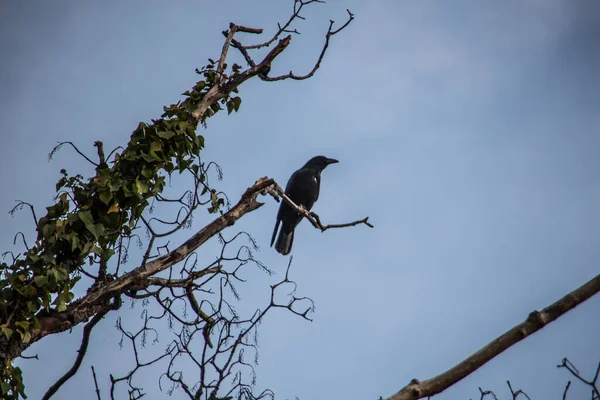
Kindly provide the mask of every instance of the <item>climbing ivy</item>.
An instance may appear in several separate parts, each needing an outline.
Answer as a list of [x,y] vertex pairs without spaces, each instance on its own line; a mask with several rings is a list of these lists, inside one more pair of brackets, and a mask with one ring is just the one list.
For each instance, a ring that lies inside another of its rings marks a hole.
[[[34,245],[11,263],[0,262],[0,335],[4,335],[7,341],[15,339],[15,334],[24,343],[28,343],[34,330],[41,327],[36,314],[43,309],[47,312],[64,312],[74,297],[72,290],[80,276],[75,272],[89,259],[101,264],[99,279],[111,279],[106,274],[106,264],[114,254],[119,238],[128,237],[152,198],[164,191],[166,176],[191,168],[203,181],[206,177],[195,162],[204,146],[204,137],[195,132],[199,122],[205,125],[207,119],[226,107],[228,113],[239,110],[241,98],[227,93],[219,102],[214,101],[198,121],[192,114],[211,87],[222,83],[215,69],[215,62],[209,59],[209,64],[196,72],[203,77],[192,89],[184,93],[184,100],[165,107],[161,117],[148,123],[140,123],[133,132],[126,147],[109,161],[104,159],[101,142],[96,142],[100,159],[94,176],[86,180],[80,175],[71,176],[63,169],[56,185],[56,203],[46,208],[46,214],[37,221],[37,239]],[[10,399],[26,398],[20,369],[9,361],[1,367],[0,397]],[[216,214],[225,201],[212,192],[209,212]],[[233,65],[229,79],[239,74],[240,65]],[[232,88],[234,94],[238,89]]]

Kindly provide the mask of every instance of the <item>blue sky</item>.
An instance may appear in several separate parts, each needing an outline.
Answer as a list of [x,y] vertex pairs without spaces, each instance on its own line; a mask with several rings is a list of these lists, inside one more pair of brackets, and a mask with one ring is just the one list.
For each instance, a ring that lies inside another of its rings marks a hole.
[[[311,81],[275,83],[249,82],[241,88],[242,106],[235,116],[219,115],[209,121],[204,158],[220,162],[226,177],[219,186],[233,201],[260,176],[268,175],[284,185],[289,175],[316,153],[341,160],[323,173],[321,197],[314,208],[325,222],[344,222],[369,215],[376,228],[357,227],[320,233],[304,222],[297,230],[292,273],[300,293],[316,300],[313,323],[276,312],[261,326],[258,388],[271,387],[280,399],[371,399],[392,394],[414,378],[426,379],[444,371],[525,318],[529,312],[546,306],[598,274],[600,228],[600,4],[594,0],[460,1],[337,1],[311,7],[297,26],[302,32],[273,66],[274,72],[307,71],[317,57],[329,19],[343,20],[348,7],[357,17],[347,30],[334,38],[321,69]],[[66,148],[49,164],[46,156],[58,141],[71,140],[93,155],[92,141],[103,140],[108,149],[125,143],[136,124],[156,117],[196,81],[195,68],[218,56],[229,21],[273,31],[276,22],[288,18],[292,2],[268,0],[246,2],[229,0],[220,2],[53,2],[1,3],[0,8],[0,153],[4,166],[0,198],[1,250],[19,250],[12,245],[13,234],[22,229],[30,241],[35,237],[29,214],[8,215],[16,199],[31,201],[40,210],[51,202],[60,168],[89,175],[93,170]],[[506,398],[506,379],[536,399],[560,398],[569,375],[554,367],[566,356],[591,375],[600,357],[598,337],[600,298],[595,298],[511,349],[442,395],[438,399],[478,399],[480,385]],[[71,399],[93,396],[91,364],[105,384],[113,369],[126,362],[129,352],[119,350],[114,314],[100,322],[92,336],[92,348],[76,379],[61,389],[60,398]],[[82,329],[45,339],[27,352],[42,359],[19,362],[25,372],[30,398],[38,398],[74,361]],[[258,257],[281,277],[288,260],[268,247],[278,204],[268,202],[233,228],[251,231],[261,247]],[[270,280],[256,272],[242,306],[260,304],[260,285]],[[155,374],[139,382],[160,399]],[[136,319],[142,307],[120,309],[119,315]],[[588,393],[574,384],[570,398],[581,398]],[[193,229],[210,220],[201,210]],[[186,231],[172,240],[180,244],[192,231]]]

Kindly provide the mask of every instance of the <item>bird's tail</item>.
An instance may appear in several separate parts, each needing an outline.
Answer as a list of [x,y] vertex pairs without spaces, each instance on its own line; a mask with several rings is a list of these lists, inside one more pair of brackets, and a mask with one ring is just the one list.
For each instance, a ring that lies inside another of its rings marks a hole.
[[286,255],[290,253],[292,247],[294,235],[294,229],[290,233],[286,233],[282,227],[279,233],[275,247],[276,250],[283,255]]

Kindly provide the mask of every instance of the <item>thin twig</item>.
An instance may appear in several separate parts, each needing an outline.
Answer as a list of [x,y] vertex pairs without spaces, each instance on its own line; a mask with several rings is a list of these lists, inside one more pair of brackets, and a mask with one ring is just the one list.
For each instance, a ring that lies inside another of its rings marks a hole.
[[567,393],[570,387],[571,383],[571,381],[568,381],[568,382],[564,390],[562,399],[565,400],[567,399]]
[[98,400],[101,400],[101,396],[97,380],[96,374],[94,368],[93,364],[91,367],[91,368],[93,375],[94,382],[96,394]]
[[98,165],[97,163],[93,161],[82,152],[81,152],[75,144],[70,141],[66,141],[62,142],[59,142],[53,149],[49,154],[48,159],[48,161],[52,160],[53,157],[56,152],[65,144],[67,144],[74,148],[76,152],[82,156],[85,159],[92,164],[97,167]]
[[320,67],[322,61],[326,53],[331,37],[338,33],[347,27],[353,20],[354,16],[350,10],[347,10],[348,18],[344,24],[340,28],[333,30],[334,21],[330,19],[330,24],[327,33],[325,37],[325,43],[322,48],[321,52],[315,64],[310,72],[304,75],[295,75],[292,70],[287,74],[275,77],[261,76],[259,77],[264,81],[273,82],[287,79],[300,80],[305,80],[311,78],[316,72]]

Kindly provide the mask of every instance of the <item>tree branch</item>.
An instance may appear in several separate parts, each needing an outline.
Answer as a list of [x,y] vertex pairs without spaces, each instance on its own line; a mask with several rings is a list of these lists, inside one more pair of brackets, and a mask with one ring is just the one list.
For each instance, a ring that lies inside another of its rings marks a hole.
[[259,77],[264,81],[270,82],[288,79],[299,80],[305,80],[311,78],[316,72],[318,70],[328,48],[331,37],[338,33],[347,27],[353,20],[354,16],[350,10],[347,10],[348,18],[344,24],[338,29],[333,29],[333,25],[336,21],[330,20],[330,24],[327,32],[325,38],[325,42],[323,46],[320,54],[315,64],[310,72],[304,75],[296,75],[291,71],[287,74],[275,77],[261,76]]
[[355,226],[360,224],[364,224],[372,228],[375,228],[372,224],[368,222],[368,217],[348,223],[323,225],[320,220],[320,218],[316,213],[307,211],[302,205],[297,205],[286,195],[284,190],[276,183],[273,186],[268,188],[268,192],[275,200],[279,202],[279,197],[280,197],[297,212],[305,217],[316,228],[322,231],[333,228],[341,228]]
[[533,311],[524,322],[516,326],[491,342],[463,361],[447,371],[433,378],[422,382],[414,379],[405,387],[388,399],[391,400],[414,400],[433,396],[455,384],[515,344],[526,338],[582,303],[600,291],[600,274],[586,283],[540,311]]
[[97,380],[96,374],[94,368],[94,366],[91,366],[91,368],[93,376],[95,388],[95,390],[97,397],[98,400],[101,400],[101,396],[100,391]]
[[141,289],[158,282],[148,278],[172,266],[181,261],[215,235],[232,225],[246,214],[260,208],[264,203],[259,202],[255,199],[267,188],[276,183],[271,179],[265,177],[260,179],[243,194],[239,202],[228,211],[211,222],[185,242],[174,250],[152,261],[139,266],[130,272],[102,285],[93,287],[85,296],[69,304],[66,311],[58,313],[40,313],[38,317],[41,327],[32,331],[30,341],[25,343],[13,336],[0,357],[3,360],[15,358],[30,345],[47,335],[64,331],[84,322],[104,309],[113,297],[119,296],[132,288]]
[[[287,48],[291,41],[291,36],[287,36],[279,41],[277,45],[264,57],[263,61],[249,68],[241,73],[230,78],[226,84],[222,79],[223,75],[221,74],[217,84],[214,84],[206,93],[198,105],[192,116],[198,121],[202,121],[207,110],[210,105],[219,100],[225,98],[235,89],[245,81],[255,76],[266,76],[271,67],[271,64],[277,56]],[[223,64],[229,48],[232,44],[233,37],[236,31],[240,30],[240,27],[234,24],[230,24],[230,30],[227,35],[219,60],[218,68],[223,69]],[[243,32],[251,32],[251,28],[244,28]],[[252,33],[257,33],[261,30],[256,30]]]
[[87,350],[92,329],[106,314],[110,309],[108,308],[102,312],[95,315],[94,316],[91,321],[86,324],[83,330],[83,335],[81,344],[75,361],[72,367],[50,387],[41,400],[48,400],[59,390],[61,386],[77,372],[82,362]]

